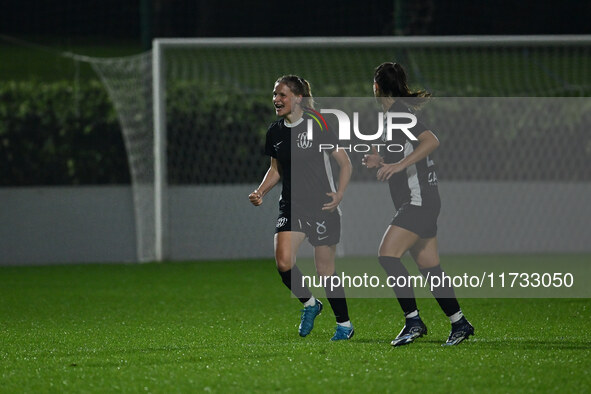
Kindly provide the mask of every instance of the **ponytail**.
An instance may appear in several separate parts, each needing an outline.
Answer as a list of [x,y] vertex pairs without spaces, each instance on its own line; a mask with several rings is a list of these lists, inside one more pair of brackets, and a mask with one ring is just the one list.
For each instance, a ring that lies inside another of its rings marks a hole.
[[430,93],[424,90],[411,91],[408,86],[406,73],[403,67],[398,63],[386,62],[378,66],[375,70],[374,75],[374,80],[378,85],[382,96],[391,97],[417,97],[422,98],[431,97]]

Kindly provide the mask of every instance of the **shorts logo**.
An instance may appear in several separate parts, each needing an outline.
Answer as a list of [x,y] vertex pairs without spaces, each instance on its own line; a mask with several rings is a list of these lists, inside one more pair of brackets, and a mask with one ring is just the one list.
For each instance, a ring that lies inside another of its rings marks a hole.
[[327,229],[325,223],[325,221],[321,222],[316,222],[317,227],[316,230],[316,231],[318,235],[322,235],[326,233]]
[[308,139],[307,132],[302,132],[298,134],[297,141],[297,147],[301,149],[307,149],[312,147],[312,142]]
[[284,217],[282,217],[278,219],[276,224],[276,228],[278,228],[282,227],[287,223],[288,219]]

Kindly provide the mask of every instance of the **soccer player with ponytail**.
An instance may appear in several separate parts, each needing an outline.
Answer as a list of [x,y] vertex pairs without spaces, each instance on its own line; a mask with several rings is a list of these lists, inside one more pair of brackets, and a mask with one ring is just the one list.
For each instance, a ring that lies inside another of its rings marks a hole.
[[[313,139],[308,138],[308,121],[315,115],[310,85],[306,80],[295,75],[288,75],[280,78],[274,83],[273,102],[276,114],[280,119],[270,125],[266,137],[265,153],[271,157],[271,163],[261,183],[249,196],[250,202],[257,207],[263,203],[263,198],[281,179],[282,189],[274,240],[276,265],[282,280],[303,305],[298,335],[306,337],[313,328],[315,319],[323,309],[323,304],[315,298],[303,282],[303,276],[296,263],[297,250],[306,238],[314,248],[314,259],[318,275],[329,278],[335,274],[335,261],[336,245],[340,239],[340,203],[351,176],[352,166],[347,154],[344,150],[320,151],[319,143],[331,143],[336,146],[336,136],[329,130],[314,130]],[[348,309],[343,287],[325,286],[326,295],[334,313],[337,324],[333,341],[350,339],[355,334],[348,315]],[[330,167],[329,153],[340,167],[338,189],[335,188]],[[318,126],[313,120],[313,128]]]
[[[437,238],[437,220],[441,206],[435,164],[429,155],[440,145],[436,135],[419,121],[411,130],[417,141],[411,140],[402,133],[393,134],[393,142],[405,147],[402,152],[383,152],[383,157],[376,151],[364,156],[363,163],[367,168],[377,168],[377,179],[389,183],[390,192],[396,211],[390,224],[383,236],[379,249],[379,261],[389,277],[402,277],[408,279],[409,274],[400,259],[408,250],[425,278],[444,275],[440,265]],[[425,91],[412,91],[408,88],[406,74],[402,66],[396,63],[384,63],[376,68],[374,75],[374,94],[385,112],[411,112],[410,107],[414,107],[431,95]],[[427,328],[419,315],[413,288],[407,279],[405,287],[393,287],[406,319],[405,325],[399,334],[392,342],[393,347],[411,343],[416,339],[427,334]],[[451,331],[445,345],[456,345],[474,334],[474,327],[464,318],[452,286],[434,287],[432,292],[444,313],[448,316],[451,322]]]

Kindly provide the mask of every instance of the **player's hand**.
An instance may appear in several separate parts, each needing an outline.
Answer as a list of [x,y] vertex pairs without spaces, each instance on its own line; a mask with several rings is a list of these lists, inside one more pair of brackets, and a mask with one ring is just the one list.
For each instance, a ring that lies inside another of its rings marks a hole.
[[381,168],[377,171],[377,179],[380,181],[385,181],[389,180],[391,176],[402,171],[405,167],[399,162],[397,163],[387,164],[383,164]]
[[327,196],[331,197],[332,201],[329,202],[324,204],[322,210],[325,211],[333,212],[338,206],[342,200],[343,196],[341,194],[333,192],[329,192],[331,193],[326,193]]
[[362,165],[366,166],[368,168],[375,168],[380,167],[383,163],[383,159],[379,154],[376,149],[375,146],[372,146],[372,152],[373,153],[364,155],[364,156],[362,160]]
[[262,194],[258,191],[260,190],[255,190],[250,194],[249,195],[249,199],[251,203],[255,206],[260,206],[263,202]]

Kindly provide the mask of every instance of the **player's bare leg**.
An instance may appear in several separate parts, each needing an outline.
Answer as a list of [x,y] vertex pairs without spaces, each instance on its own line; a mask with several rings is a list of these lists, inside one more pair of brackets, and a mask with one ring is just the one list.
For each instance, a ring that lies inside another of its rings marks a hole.
[[440,263],[438,248],[438,242],[436,237],[425,239],[420,239],[416,241],[414,245],[409,249],[410,254],[420,269],[425,269],[434,267],[439,265]]
[[418,235],[408,230],[391,224],[387,229],[382,238],[379,249],[378,256],[387,256],[401,258],[407,250],[408,250],[420,239]]
[[284,231],[275,234],[274,241],[275,257],[277,268],[280,272],[290,271],[295,264],[297,252],[301,244],[305,238],[305,234],[301,232],[289,231]]

